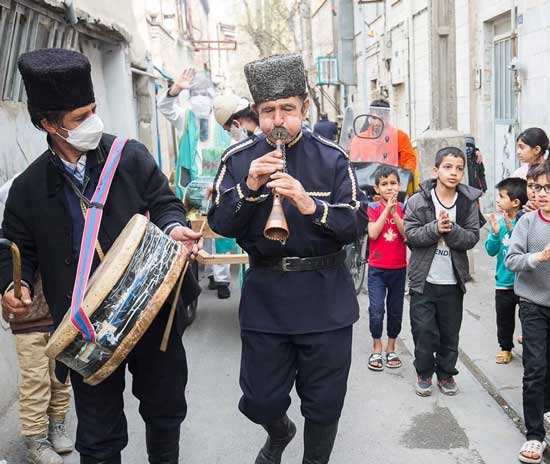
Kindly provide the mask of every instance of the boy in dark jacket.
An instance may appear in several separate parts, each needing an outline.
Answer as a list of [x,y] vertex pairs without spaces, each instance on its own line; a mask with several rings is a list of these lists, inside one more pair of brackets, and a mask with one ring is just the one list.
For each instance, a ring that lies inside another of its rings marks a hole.
[[462,319],[465,282],[470,278],[467,251],[475,246],[479,239],[480,217],[477,201],[483,192],[461,183],[464,173],[466,159],[464,153],[457,147],[447,147],[438,151],[435,158],[434,178],[422,183],[420,190],[411,197],[406,208],[404,223],[406,240],[411,250],[409,265],[410,315],[412,332],[415,345],[415,366],[418,377],[416,392],[420,396],[431,396],[433,372],[437,374],[439,387],[445,395],[454,395],[458,391],[454,376],[458,374],[457,367],[459,334]]

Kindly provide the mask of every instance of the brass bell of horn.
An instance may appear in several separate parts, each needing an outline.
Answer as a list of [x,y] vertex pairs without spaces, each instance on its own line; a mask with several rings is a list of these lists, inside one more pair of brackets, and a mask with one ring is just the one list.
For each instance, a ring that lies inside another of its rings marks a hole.
[[[284,214],[283,205],[283,200],[279,194],[275,193],[274,195],[272,208],[264,229],[264,236],[269,240],[285,242],[289,236],[289,228]],[[276,141],[278,151],[282,152],[283,148],[282,140],[286,139],[288,136],[288,131],[282,127],[277,127],[273,129],[272,134]]]

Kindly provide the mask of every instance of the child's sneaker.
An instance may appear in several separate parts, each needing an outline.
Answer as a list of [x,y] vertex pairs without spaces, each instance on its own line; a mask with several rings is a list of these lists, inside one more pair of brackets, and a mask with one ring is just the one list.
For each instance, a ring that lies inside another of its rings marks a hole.
[[503,350],[497,354],[496,359],[496,363],[499,364],[507,364],[511,362],[513,356],[511,351],[507,351]]
[[417,381],[416,389],[416,393],[418,396],[425,397],[430,396],[432,393],[432,378],[426,378],[419,375]]
[[458,388],[456,383],[453,377],[452,376],[450,377],[438,379],[438,386],[443,394],[448,395],[446,396],[451,396],[455,395],[458,391]]

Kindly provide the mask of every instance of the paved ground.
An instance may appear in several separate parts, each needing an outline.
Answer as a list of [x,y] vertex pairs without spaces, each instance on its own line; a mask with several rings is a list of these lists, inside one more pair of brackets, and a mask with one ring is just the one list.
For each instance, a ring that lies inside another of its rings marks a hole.
[[[521,351],[516,351],[512,364],[498,367],[493,360],[497,351],[493,296],[494,262],[486,257],[481,245],[474,254],[476,276],[467,293],[461,343],[462,351],[458,379],[460,394],[450,399],[436,392],[431,398],[419,398],[414,393],[415,375],[410,354],[413,348],[407,316],[399,344],[404,366],[400,369],[374,373],[365,368],[371,341],[368,332],[368,295],[361,293],[362,318],[355,327],[354,355],[347,399],[332,460],[336,464],[361,464],[378,461],[393,464],[447,464],[476,463],[497,464],[517,462],[516,453],[524,440],[514,419],[514,411],[521,415]],[[188,354],[190,383],[188,390],[189,414],[182,431],[180,462],[190,464],[251,464],[265,437],[264,432],[241,415],[236,407],[240,394],[238,383],[240,345],[237,318],[238,291],[228,300],[218,301],[212,291],[204,290],[195,324],[185,333],[184,340]],[[127,388],[126,406],[130,429],[130,443],[124,454],[124,463],[145,464],[143,428],[137,412],[137,404]],[[24,454],[17,433],[17,412],[14,408],[0,423],[0,459],[6,459],[9,464],[24,462]],[[285,454],[284,462],[301,463],[302,438],[298,435]],[[302,427],[298,401],[295,396],[289,414]],[[80,462],[74,452],[64,460],[68,464]],[[74,413],[68,422],[73,435],[75,428]]]

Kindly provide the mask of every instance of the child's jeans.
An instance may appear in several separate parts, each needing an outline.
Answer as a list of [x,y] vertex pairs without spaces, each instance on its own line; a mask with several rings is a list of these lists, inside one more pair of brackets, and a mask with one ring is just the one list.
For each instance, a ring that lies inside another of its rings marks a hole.
[[543,441],[545,437],[544,418],[544,413],[550,411],[550,307],[543,307],[527,301],[520,301],[519,314],[522,326],[523,342],[523,364],[524,368],[523,383],[523,397],[524,417],[527,431],[526,436],[528,440],[534,440]]
[[371,335],[375,339],[381,338],[383,330],[383,324],[385,309],[387,309],[387,336],[390,338],[396,338],[401,331],[403,310],[404,295],[406,276],[406,268],[398,269],[384,269],[369,266],[368,271],[369,318]]
[[49,359],[45,354],[45,348],[50,336],[47,332],[31,332],[15,334],[16,348],[21,376],[21,383],[19,389],[21,432],[24,436],[40,435],[48,433],[48,422],[50,417],[57,420],[63,420],[69,408],[71,391],[70,383],[64,384],[59,382],[55,376],[55,361]]
[[411,328],[415,346],[415,359],[414,364],[418,375],[430,379],[435,371],[439,379],[448,378],[458,374],[456,367],[458,356],[459,333],[461,325],[463,312],[463,293],[459,285],[437,285],[426,282],[422,294],[411,291],[410,314]]
[[496,289],[495,296],[496,317],[497,325],[497,336],[499,345],[503,351],[511,351],[514,346],[513,341],[513,336],[515,328],[515,310],[516,306],[519,302],[518,298],[515,294],[513,288],[508,289]]

